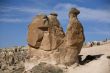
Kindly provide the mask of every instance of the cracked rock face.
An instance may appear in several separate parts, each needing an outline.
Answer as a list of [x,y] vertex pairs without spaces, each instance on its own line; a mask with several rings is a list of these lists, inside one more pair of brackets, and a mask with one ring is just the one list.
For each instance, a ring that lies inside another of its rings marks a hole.
[[[78,54],[80,53],[83,43],[85,40],[83,27],[81,23],[79,21],[77,17],[77,15],[81,12],[75,8],[71,8],[71,10],[69,12],[69,24],[68,24],[66,33],[65,34],[60,24],[58,19],[57,18],[58,15],[55,13],[50,13],[50,15],[49,16],[43,15],[39,15],[34,18],[32,22],[29,26],[28,37],[28,45],[33,48],[33,49],[31,49],[30,49],[32,54],[34,52],[36,51],[37,54],[33,55],[39,57],[40,59],[42,58],[38,55],[38,51],[42,50],[42,55],[43,57],[43,52],[45,53],[44,55],[46,55],[46,52],[48,56],[46,57],[48,58],[50,57],[49,52],[51,52],[51,57],[55,59],[51,59],[54,60],[58,63],[67,65],[71,65],[75,63],[78,63]],[[36,50],[33,50],[35,47]],[[34,51],[32,53],[32,50]]]

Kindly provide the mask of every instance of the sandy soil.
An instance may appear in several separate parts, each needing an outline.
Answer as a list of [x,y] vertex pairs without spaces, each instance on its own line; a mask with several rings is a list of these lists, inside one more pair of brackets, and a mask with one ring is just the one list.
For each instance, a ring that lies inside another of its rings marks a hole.
[[107,56],[110,56],[110,43],[102,45],[99,46],[96,46],[88,48],[83,48],[80,54],[81,55],[85,55],[83,56],[90,55],[94,55],[105,54],[103,55],[99,58],[96,60],[94,60],[84,65],[80,65],[80,66],[73,69],[73,67],[70,67],[67,72],[68,73],[110,73],[110,59],[107,58]]
[[87,48],[83,48],[81,51],[80,55],[96,55],[101,54],[110,55],[110,43],[108,43],[103,45],[97,46],[95,46]]

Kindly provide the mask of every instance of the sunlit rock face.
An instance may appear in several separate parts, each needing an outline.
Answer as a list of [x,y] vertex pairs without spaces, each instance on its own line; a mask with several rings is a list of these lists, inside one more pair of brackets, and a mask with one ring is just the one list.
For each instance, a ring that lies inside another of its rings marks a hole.
[[[28,45],[37,49],[41,46],[41,43],[43,39],[45,32],[46,31],[48,31],[48,19],[46,15],[37,15],[33,20],[29,26],[28,29],[29,29],[28,34]],[[47,46],[48,46],[48,45],[47,44]]]
[[61,26],[58,19],[57,18],[58,15],[55,13],[50,13],[49,17],[48,15],[49,21],[50,29],[49,27],[50,31],[49,29],[50,35],[51,49],[53,50],[57,49],[60,44],[61,44],[63,39],[65,36],[65,34],[62,27]]
[[64,60],[65,60],[65,64],[70,65],[74,63],[78,63],[78,54],[80,53],[83,43],[85,40],[84,35],[84,31],[82,26],[77,17],[77,15],[81,12],[75,8],[71,8],[71,10],[69,12],[69,24],[68,24],[65,38],[65,46],[66,44],[65,48],[67,48],[64,50],[67,50],[66,53]]
[[66,33],[65,34],[60,24],[58,19],[57,18],[58,15],[55,13],[49,13],[51,14],[47,16],[45,15],[39,15],[34,18],[32,22],[29,26],[28,33],[28,44],[30,47],[30,52],[33,58],[34,56],[38,62],[38,60],[45,62],[43,61],[48,62],[49,60],[49,63],[60,64],[67,65],[69,66],[75,63],[78,63],[78,54],[79,54],[82,47],[84,40],[85,42],[84,33],[83,26],[82,26],[77,17],[77,15],[81,12],[75,8],[71,8],[71,10],[69,12],[69,22]]

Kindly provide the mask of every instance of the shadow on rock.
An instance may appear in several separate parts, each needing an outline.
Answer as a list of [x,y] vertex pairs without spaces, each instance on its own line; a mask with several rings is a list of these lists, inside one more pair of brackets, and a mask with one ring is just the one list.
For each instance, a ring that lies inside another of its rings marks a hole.
[[107,56],[108,59],[110,59],[110,56]]
[[100,54],[98,55],[89,55],[85,56],[83,55],[79,55],[79,64],[82,65],[83,65],[90,62],[94,60],[96,60],[102,56],[103,55],[105,54]]

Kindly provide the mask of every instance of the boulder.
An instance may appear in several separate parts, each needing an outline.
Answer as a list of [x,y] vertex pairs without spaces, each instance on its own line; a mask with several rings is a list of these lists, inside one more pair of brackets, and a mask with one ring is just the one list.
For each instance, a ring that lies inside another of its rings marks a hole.
[[50,64],[48,64],[41,62],[41,63],[35,66],[29,71],[27,72],[32,73],[63,73],[63,70],[56,66],[54,66]]

